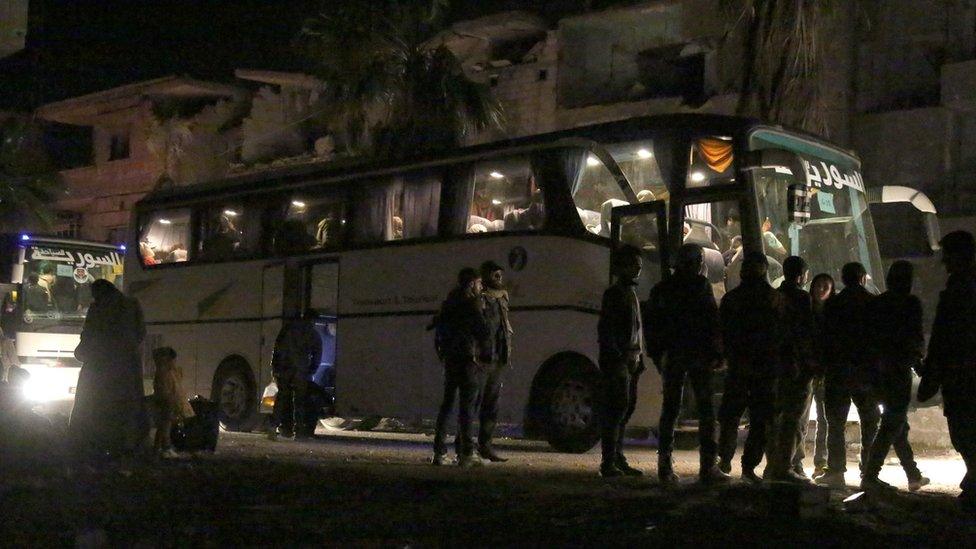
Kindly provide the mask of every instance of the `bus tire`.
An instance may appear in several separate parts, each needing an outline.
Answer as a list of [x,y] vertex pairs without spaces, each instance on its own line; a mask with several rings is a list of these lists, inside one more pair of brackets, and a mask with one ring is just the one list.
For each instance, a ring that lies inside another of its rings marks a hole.
[[569,453],[583,453],[594,447],[600,439],[599,395],[600,378],[598,370],[587,360],[581,357],[566,357],[552,365],[547,371],[541,399],[546,440],[557,451]]
[[257,391],[250,368],[242,359],[229,359],[222,363],[215,374],[212,391],[212,400],[217,406],[221,427],[228,431],[249,432],[258,424],[260,417],[257,396]]

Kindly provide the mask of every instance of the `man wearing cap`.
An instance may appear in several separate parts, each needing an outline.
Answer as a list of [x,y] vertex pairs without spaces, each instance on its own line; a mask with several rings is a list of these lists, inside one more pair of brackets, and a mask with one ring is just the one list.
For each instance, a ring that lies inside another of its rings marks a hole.
[[492,437],[497,422],[499,397],[502,386],[502,376],[510,362],[512,329],[509,319],[509,295],[503,283],[503,267],[491,260],[482,263],[480,270],[483,283],[482,297],[484,304],[484,315],[489,328],[489,336],[491,343],[491,363],[487,365],[485,380],[481,390],[479,420],[478,453],[484,459],[494,462],[503,462],[508,460],[497,454],[492,447]]
[[946,416],[952,444],[962,456],[968,470],[961,484],[960,500],[965,510],[976,511],[976,244],[971,233],[964,231],[956,231],[946,235],[940,243],[942,248],[942,261],[949,275],[945,290],[941,292],[933,325],[926,359],[921,374],[923,378],[918,390],[918,399],[923,402],[935,395],[941,385]]

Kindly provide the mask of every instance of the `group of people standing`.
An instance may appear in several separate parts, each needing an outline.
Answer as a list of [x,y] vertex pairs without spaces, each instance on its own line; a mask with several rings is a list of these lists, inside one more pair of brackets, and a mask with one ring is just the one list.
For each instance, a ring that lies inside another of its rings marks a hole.
[[[498,414],[498,407],[503,374],[509,364],[513,331],[509,318],[509,296],[503,281],[503,267],[492,261],[485,261],[479,270],[464,268],[458,273],[457,285],[448,296],[431,326],[435,331],[435,343],[438,353],[444,364],[444,394],[436,422],[432,464],[441,465],[447,463],[446,427],[456,399],[458,403],[458,430],[455,441],[455,449],[460,467],[482,464],[486,461],[501,462],[508,461],[493,449],[492,440]],[[472,424],[476,414],[479,420],[477,442],[473,439]]]
[[[699,421],[701,482],[729,481],[742,417],[748,411],[748,431],[741,458],[742,479],[758,484],[766,480],[810,483],[801,463],[811,403],[814,399],[827,424],[819,420],[814,480],[832,487],[844,487],[847,458],[845,431],[851,404],[858,410],[861,432],[861,487],[879,491],[893,488],[877,477],[890,450],[893,446],[914,492],[930,482],[919,470],[909,443],[907,413],[911,399],[913,369],[923,377],[918,400],[928,400],[942,387],[951,438],[970,470],[962,484],[964,503],[976,507],[976,274],[976,246],[970,233],[954,232],[942,239],[943,261],[950,276],[940,300],[926,355],[921,302],[912,294],[913,266],[905,261],[894,262],[887,276],[888,291],[877,297],[866,289],[867,273],[860,263],[849,263],[842,268],[843,290],[835,295],[833,279],[827,274],[817,274],[806,291],[809,273],[804,259],[792,255],[783,262],[784,280],[776,290],[767,281],[768,260],[762,252],[744,254],[740,283],[717,304],[704,273],[702,247],[686,243],[678,251],[673,274],[652,289],[642,305],[635,290],[642,263],[640,251],[626,247],[617,250],[612,257],[615,282],[604,294],[599,325],[599,364],[603,380],[602,477],[639,476],[643,472],[629,465],[623,454],[623,431],[636,405],[638,380],[649,356],[662,376],[664,395],[659,427],[658,476],[665,484],[678,481],[672,458],[675,425],[686,380],[690,382]],[[713,374],[727,365],[722,401],[716,415],[713,403]],[[756,470],[765,455],[767,465],[761,476]]]

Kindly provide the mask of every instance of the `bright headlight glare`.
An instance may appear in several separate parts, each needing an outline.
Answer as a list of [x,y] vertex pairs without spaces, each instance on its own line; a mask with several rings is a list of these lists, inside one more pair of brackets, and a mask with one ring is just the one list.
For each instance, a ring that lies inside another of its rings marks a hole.
[[65,388],[55,384],[50,383],[36,376],[31,376],[26,382],[23,388],[24,397],[29,401],[44,402],[66,398],[69,396],[68,392]]

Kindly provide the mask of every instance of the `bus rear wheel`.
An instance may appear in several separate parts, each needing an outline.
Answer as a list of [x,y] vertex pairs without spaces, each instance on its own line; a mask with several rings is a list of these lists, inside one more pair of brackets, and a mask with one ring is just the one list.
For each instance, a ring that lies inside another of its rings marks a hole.
[[221,427],[229,431],[249,431],[254,428],[258,418],[257,410],[256,389],[245,365],[233,363],[222,365],[215,376],[212,394],[213,400],[217,405]]
[[559,452],[576,453],[583,453],[594,447],[599,440],[600,434],[600,420],[598,408],[599,396],[599,374],[574,363],[567,363],[559,366],[551,378],[545,410],[546,414],[546,438],[550,445]]

